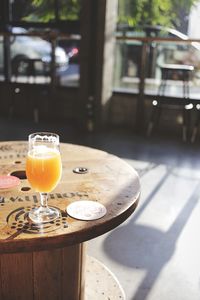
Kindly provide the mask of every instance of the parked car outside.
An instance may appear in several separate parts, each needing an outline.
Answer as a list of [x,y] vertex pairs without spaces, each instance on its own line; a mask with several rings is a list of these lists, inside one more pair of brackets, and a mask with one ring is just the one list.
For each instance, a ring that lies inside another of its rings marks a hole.
[[79,64],[80,54],[80,38],[79,36],[75,36],[68,39],[66,38],[59,38],[57,42],[60,47],[64,49],[69,58],[69,63],[72,64]]
[[[10,48],[11,62],[12,72],[14,73],[18,72],[19,74],[23,74],[25,70],[22,68],[27,66],[23,62],[29,59],[36,59],[41,60],[42,64],[37,64],[37,73],[39,74],[44,71],[48,73],[50,69],[52,58],[52,48],[51,43],[39,37],[31,36],[27,36],[23,34],[29,33],[23,28],[15,27],[12,29],[12,33],[17,34],[21,34],[23,35],[12,36],[11,34],[10,41]],[[69,57],[61,47],[57,46],[55,49],[55,58],[56,72],[61,72],[66,70],[68,66],[69,62]],[[4,50],[3,43],[3,35],[0,38],[0,70],[3,71],[4,57],[3,48]]]

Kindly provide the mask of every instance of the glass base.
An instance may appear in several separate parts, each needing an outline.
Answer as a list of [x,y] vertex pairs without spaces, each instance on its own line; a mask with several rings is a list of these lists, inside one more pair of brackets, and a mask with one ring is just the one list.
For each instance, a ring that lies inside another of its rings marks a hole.
[[33,223],[40,224],[48,223],[55,220],[60,217],[60,211],[57,209],[53,207],[38,207],[40,208],[36,208],[30,211],[28,215],[29,218]]

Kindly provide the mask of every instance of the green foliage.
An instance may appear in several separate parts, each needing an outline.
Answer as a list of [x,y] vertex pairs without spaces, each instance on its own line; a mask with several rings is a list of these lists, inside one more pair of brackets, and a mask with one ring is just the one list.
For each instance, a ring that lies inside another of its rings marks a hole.
[[126,23],[130,26],[147,25],[159,25],[171,27],[177,27],[180,21],[180,12],[183,11],[189,14],[191,6],[195,4],[198,0],[119,0],[119,12],[118,17],[119,15],[118,23]]
[[70,20],[75,20],[79,18],[80,8],[81,4],[80,2],[82,1],[74,0],[63,0],[59,2],[61,3],[60,15],[60,19],[65,20],[65,19]]
[[27,21],[48,22],[55,20],[55,9],[57,6],[58,10],[58,16],[59,20],[76,20],[79,18],[80,8],[80,4],[81,0],[61,0],[57,1],[53,0],[28,0],[26,3],[26,10],[24,10],[24,15],[22,19]]

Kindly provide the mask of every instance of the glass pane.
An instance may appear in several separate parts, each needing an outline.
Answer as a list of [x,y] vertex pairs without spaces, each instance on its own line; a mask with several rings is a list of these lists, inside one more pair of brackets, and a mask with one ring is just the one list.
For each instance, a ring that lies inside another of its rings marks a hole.
[[68,66],[66,70],[64,72],[60,72],[60,82],[59,80],[60,85],[65,86],[75,86],[75,87],[79,86],[80,72],[80,36],[74,35],[75,36],[71,35],[73,36],[63,37],[58,39],[57,41],[57,45],[62,48],[65,52],[69,60]]
[[[188,33],[188,20],[193,19],[195,18],[190,16],[194,10],[196,14],[196,19],[199,19],[199,12],[197,12],[198,6],[199,6],[198,1],[194,0],[188,1],[158,0],[154,1],[145,0],[141,1],[125,0],[118,0],[118,24],[125,24],[129,26],[136,27],[142,24],[145,25],[155,26],[159,24],[163,27],[169,28],[173,28],[187,35]],[[198,27],[198,24],[195,25]]]
[[80,16],[80,10],[81,0],[58,0],[58,6],[59,10],[58,15],[59,13],[59,19],[62,20],[78,20]]
[[[178,70],[185,66],[193,66],[194,70],[190,72],[190,96],[197,97],[197,86],[199,89],[200,81],[200,43],[187,43],[183,41],[181,42],[149,42],[147,48],[144,74],[145,72],[145,94],[152,94],[156,95],[163,77],[162,68],[172,66],[176,69],[169,74],[168,79],[170,84],[166,90],[166,95],[175,96],[183,96],[183,72]],[[142,47],[145,45],[141,42],[135,41],[119,41],[118,39],[115,49],[115,66],[114,89],[120,91],[127,91],[136,93],[139,92],[139,83],[141,79],[141,59]]]
[[12,20],[15,21],[39,22],[45,22],[54,21],[55,19],[55,7],[54,0],[30,0],[26,1],[22,0],[14,0],[10,3],[12,3]]
[[52,59],[52,46],[50,42],[44,39],[40,36],[31,36],[29,31],[23,28],[14,27],[11,32],[18,35],[12,35],[10,39],[10,49],[11,63],[12,81],[32,83],[49,83],[50,79]]
[[54,22],[59,19],[62,20],[75,20],[79,19],[80,9],[80,0],[32,0],[27,1],[23,0],[13,0],[11,5],[12,9],[12,20],[15,21],[39,22],[43,22],[45,23],[50,22]]
[[[184,82],[190,82],[189,86],[190,92],[190,97],[197,98],[197,86],[199,90],[200,78],[200,43],[168,42],[160,42],[151,44],[149,54],[151,53],[154,58],[147,61],[151,67],[154,71],[151,73],[149,78],[146,78],[145,93],[148,94],[156,94],[161,92],[159,89],[161,82],[165,81],[165,77],[167,79],[166,83],[166,87],[164,91],[162,91],[163,95],[176,97],[180,97],[184,96],[185,91],[184,90],[185,86]],[[192,70],[193,66],[195,68]]]
[[[166,69],[173,70],[168,73],[168,79],[169,83],[168,88],[164,91],[169,95],[178,96],[182,96],[184,91],[183,78],[184,69],[189,70],[189,76],[187,82],[189,79],[190,97],[197,97],[197,92],[200,86],[200,34],[199,28],[200,22],[200,1],[190,0],[192,1],[174,1],[170,0],[158,1],[156,6],[154,1],[148,1],[118,0],[118,15],[117,30],[116,34],[118,38],[117,42],[115,58],[117,71],[115,75],[114,84],[115,89],[122,89],[135,92],[138,92],[139,83],[145,76],[145,94],[157,94]],[[147,47],[145,60],[141,65],[141,51]],[[162,42],[151,38],[165,38],[170,40]],[[131,40],[131,38],[137,39],[144,38],[148,38],[140,41],[140,46],[135,40]],[[190,38],[195,38],[199,40],[194,42],[185,42]],[[140,69],[144,64],[144,70]],[[143,86],[143,81],[141,87]]]
[[188,35],[190,38],[199,39],[200,39],[200,33],[199,28],[200,24],[200,20],[199,15],[200,17],[200,1],[197,1],[193,6],[190,12],[188,20]]
[[115,89],[124,90],[128,89],[132,91],[133,92],[138,92],[138,88],[140,72],[141,57],[142,43],[138,41],[118,41],[115,48],[115,68],[114,87]]
[[4,3],[0,2],[0,22],[2,22],[3,18],[3,4]]
[[[57,85],[68,86],[79,86],[80,70],[79,64],[80,40],[80,36],[63,37],[55,40],[45,40],[42,36],[42,31],[40,31],[40,36],[33,36],[33,32],[27,30],[23,28],[14,27],[12,31],[14,35],[10,37],[10,46],[12,81],[28,83],[39,83],[37,84],[49,83],[53,80]],[[51,52],[55,49],[55,54]],[[55,42],[55,48],[53,46]]]
[[4,50],[3,41],[3,37],[4,36],[0,35],[0,81],[4,80]]

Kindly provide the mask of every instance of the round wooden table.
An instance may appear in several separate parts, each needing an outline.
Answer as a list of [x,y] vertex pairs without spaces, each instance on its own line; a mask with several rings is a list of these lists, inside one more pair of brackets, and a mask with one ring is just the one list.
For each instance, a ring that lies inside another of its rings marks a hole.
[[[81,300],[85,299],[85,273],[86,241],[108,232],[123,222],[135,211],[140,195],[140,183],[137,173],[126,162],[115,156],[102,151],[72,144],[61,144],[61,152],[63,168],[62,177],[56,189],[50,194],[48,204],[59,208],[62,216],[56,221],[41,226],[27,223],[27,213],[33,207],[39,205],[39,195],[32,190],[25,173],[25,161],[28,143],[21,141],[16,142],[0,142],[0,175],[14,175],[20,178],[20,183],[16,188],[4,190],[0,188],[0,299],[8,300],[17,299],[23,300],[28,299],[54,300],[58,299]],[[92,200],[103,204],[107,210],[106,216],[92,221],[83,221],[72,218],[66,214],[66,206],[77,200]],[[80,167],[89,169],[87,173],[79,174],[73,171]]]

